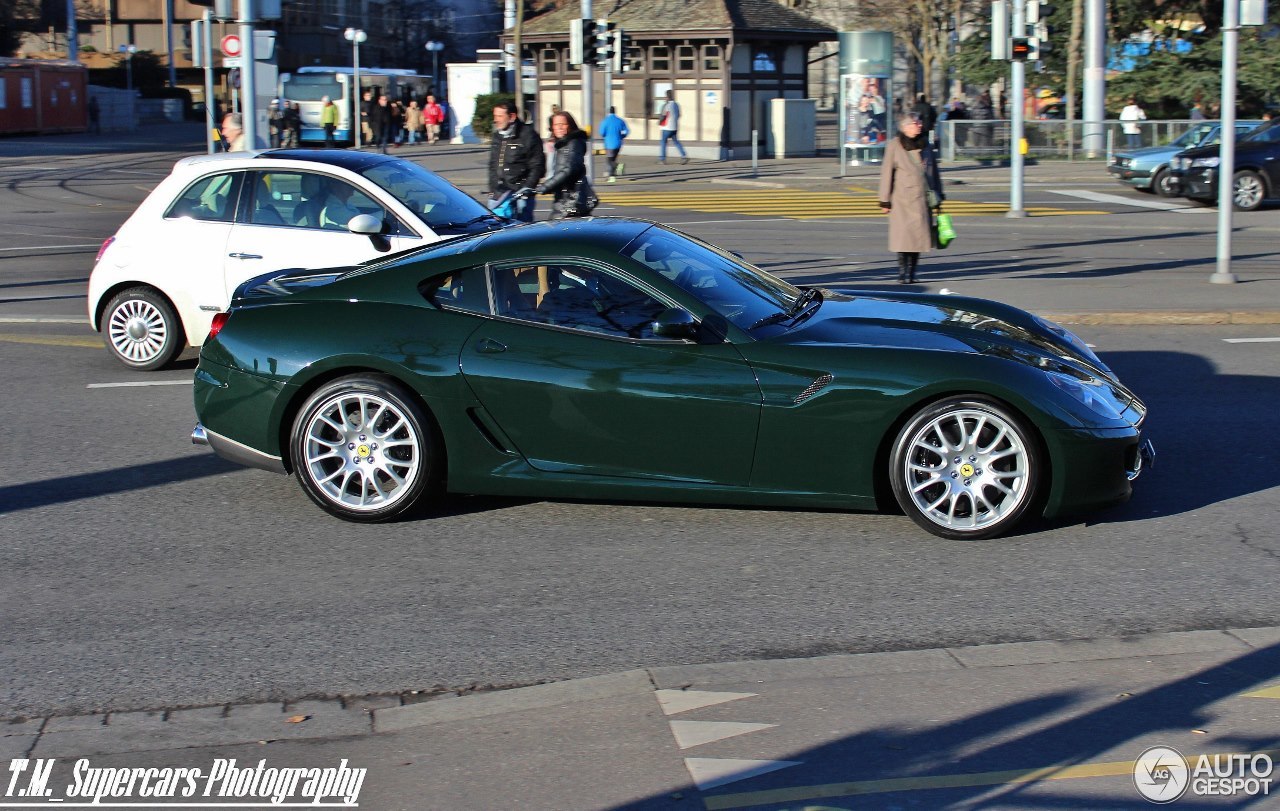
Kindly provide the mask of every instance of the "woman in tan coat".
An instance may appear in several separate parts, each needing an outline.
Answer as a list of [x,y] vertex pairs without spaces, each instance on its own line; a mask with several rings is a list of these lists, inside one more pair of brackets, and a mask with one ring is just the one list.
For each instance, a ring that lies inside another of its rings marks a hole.
[[880,207],[889,215],[889,249],[898,253],[899,263],[898,283],[913,283],[920,253],[929,251],[933,246],[933,230],[931,209],[937,209],[944,199],[936,155],[923,132],[923,121],[913,113],[908,113],[899,118],[899,134],[886,145],[879,188]]

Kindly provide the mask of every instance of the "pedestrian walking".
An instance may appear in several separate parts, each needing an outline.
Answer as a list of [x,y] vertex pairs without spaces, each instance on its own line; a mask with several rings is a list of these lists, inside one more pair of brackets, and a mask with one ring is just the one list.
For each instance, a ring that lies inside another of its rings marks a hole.
[[[500,102],[493,109],[494,128],[489,161],[489,187],[490,199],[495,201],[507,194],[533,188],[544,173],[546,163],[541,141],[534,127],[519,120],[515,102]],[[514,203],[515,219],[532,223],[536,202],[535,197],[523,196]]]
[[970,133],[973,143],[974,152],[980,157],[986,157],[992,144],[993,126],[992,122],[996,119],[996,114],[990,94],[984,91],[978,97],[970,113],[972,120],[977,123],[973,124]]
[[444,118],[444,109],[437,103],[436,98],[433,94],[428,94],[422,116],[426,131],[428,142],[433,145],[438,141],[441,135],[441,128]]
[[273,148],[279,148],[282,143],[284,126],[283,125],[283,110],[278,100],[271,100],[269,107],[269,114],[268,121],[269,125],[270,143]]
[[380,95],[376,103],[371,109],[368,123],[377,144],[382,154],[387,154],[389,142],[393,141],[394,133],[393,127],[394,125],[393,112],[386,95]]
[[296,102],[287,103],[287,107],[285,115],[285,123],[287,135],[287,146],[291,148],[297,148],[300,146],[301,128],[302,125],[300,103]]
[[1190,111],[1189,117],[1191,121],[1202,121],[1207,119],[1201,102],[1197,100],[1194,103]]
[[241,113],[230,113],[223,118],[221,129],[221,137],[225,152],[245,151],[246,147],[243,129],[243,119]]
[[660,121],[661,137],[659,159],[660,164],[666,164],[666,153],[668,139],[674,143],[681,156],[681,164],[687,164],[689,160],[685,149],[678,138],[678,130],[681,111],[679,104],[674,100],[674,94],[672,90],[666,90],[666,99],[660,114]]
[[420,109],[416,100],[411,100],[408,107],[405,112],[404,123],[404,129],[406,133],[406,140],[407,144],[412,145],[416,143],[423,125],[423,111]]
[[1139,122],[1147,119],[1145,112],[1135,97],[1131,97],[1127,106],[1122,109],[1119,119],[1122,123],[1122,130],[1126,137],[1126,144],[1128,148],[1137,148],[1141,146],[1141,131]]
[[333,149],[336,145],[335,131],[338,120],[338,109],[329,96],[323,96],[320,120],[324,133],[324,147]]
[[937,121],[937,112],[933,105],[928,102],[925,93],[920,92],[916,94],[915,103],[911,110],[921,121],[923,130],[923,134],[927,139],[932,135]]
[[100,108],[98,100],[96,96],[91,96],[89,100],[87,109],[89,122],[89,130],[91,134],[101,134],[100,119]]
[[929,251],[933,246],[932,212],[939,208],[944,199],[936,154],[923,132],[923,121],[913,112],[899,118],[899,133],[885,148],[878,194],[882,212],[889,215],[888,249],[898,253],[898,283],[914,283],[920,253]]
[[363,94],[360,109],[360,124],[362,135],[362,144],[367,145],[374,143],[374,135],[370,121],[370,117],[376,104],[371,91],[365,91]]
[[556,219],[588,215],[590,210],[584,211],[579,201],[590,193],[589,185],[584,195],[580,184],[585,183],[586,169],[585,162],[589,138],[578,126],[571,114],[562,111],[553,115],[551,125],[554,142],[554,156],[549,175],[536,189],[537,194],[555,194],[552,211],[548,219]]
[[618,162],[618,156],[626,138],[629,134],[629,129],[623,119],[616,114],[616,108],[611,106],[608,114],[602,121],[598,129],[600,135],[603,139],[608,167],[608,183],[615,183],[617,176],[622,174],[626,165]]

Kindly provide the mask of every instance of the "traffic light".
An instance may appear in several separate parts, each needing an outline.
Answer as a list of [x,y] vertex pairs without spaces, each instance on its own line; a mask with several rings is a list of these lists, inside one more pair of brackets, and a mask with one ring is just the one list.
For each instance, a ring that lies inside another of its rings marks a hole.
[[1027,0],[1025,8],[1026,20],[1031,36],[1029,37],[1030,51],[1027,57],[1027,61],[1038,61],[1042,58],[1042,54],[1052,50],[1050,39],[1052,29],[1049,23],[1049,18],[1056,8],[1043,0]]
[[596,21],[594,42],[595,52],[595,64],[602,66],[611,65],[613,56],[613,33],[616,28],[616,23],[602,19]]
[[612,33],[612,53],[611,70],[615,73],[620,73],[628,69],[626,57],[626,50],[629,43],[630,39],[622,29],[615,29]]
[[1031,58],[1032,48],[1032,39],[1025,37],[1013,37],[1010,41],[1009,58],[1014,61],[1026,61]]
[[595,64],[596,51],[595,46],[596,21],[589,19],[579,19],[573,21],[570,30],[570,65],[590,65]]

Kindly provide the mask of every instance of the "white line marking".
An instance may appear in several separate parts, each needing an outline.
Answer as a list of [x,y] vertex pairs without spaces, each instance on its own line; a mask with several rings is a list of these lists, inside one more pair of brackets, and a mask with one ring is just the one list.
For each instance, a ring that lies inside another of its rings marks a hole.
[[1052,193],[1079,198],[1096,202],[1117,204],[1168,211],[1191,212],[1202,212],[1207,209],[1196,207],[1191,207],[1182,204],[1168,203],[1151,200],[1144,200],[1097,192],[1075,189],[1077,190],[1050,190]]
[[183,385],[193,385],[194,379],[190,380],[139,381],[127,382],[103,383],[87,384],[86,388],[90,389],[111,388]]
[[6,248],[0,248],[0,251],[6,252],[54,249],[83,248],[91,248],[100,247],[101,243],[57,245],[44,245]]
[[1252,343],[1275,342],[1280,342],[1280,337],[1260,337],[1258,338],[1242,338],[1222,339],[1226,342],[1231,343]]
[[6,317],[0,317],[0,323],[43,323],[66,324],[75,324],[88,325],[88,321],[87,317],[70,318],[64,317],[40,316],[10,316]]

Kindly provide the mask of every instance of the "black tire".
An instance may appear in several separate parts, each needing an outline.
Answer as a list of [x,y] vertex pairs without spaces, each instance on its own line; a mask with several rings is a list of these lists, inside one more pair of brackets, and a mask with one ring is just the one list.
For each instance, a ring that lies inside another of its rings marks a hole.
[[314,392],[299,411],[291,428],[290,447],[292,465],[303,491],[323,510],[346,521],[369,523],[388,521],[413,514],[438,492],[442,466],[441,447],[433,421],[415,397],[395,380],[375,375],[357,375],[334,380]]
[[961,540],[981,540],[1004,534],[1020,523],[1038,502],[1043,479],[1039,437],[1024,418],[1001,404],[980,396],[950,397],[928,405],[909,418],[895,440],[890,456],[889,477],[894,496],[905,513],[921,527],[938,537]]
[[1234,174],[1232,192],[1232,199],[1235,210],[1242,211],[1253,211],[1259,208],[1268,195],[1266,183],[1262,176],[1252,170],[1242,170]]
[[170,364],[187,345],[182,326],[174,310],[167,300],[152,288],[139,286],[123,290],[111,299],[104,311],[100,326],[100,331],[108,351],[125,366],[142,371],[158,370]]
[[1168,168],[1161,168],[1152,179],[1151,188],[1159,197],[1170,198],[1179,196],[1179,187],[1174,177]]

